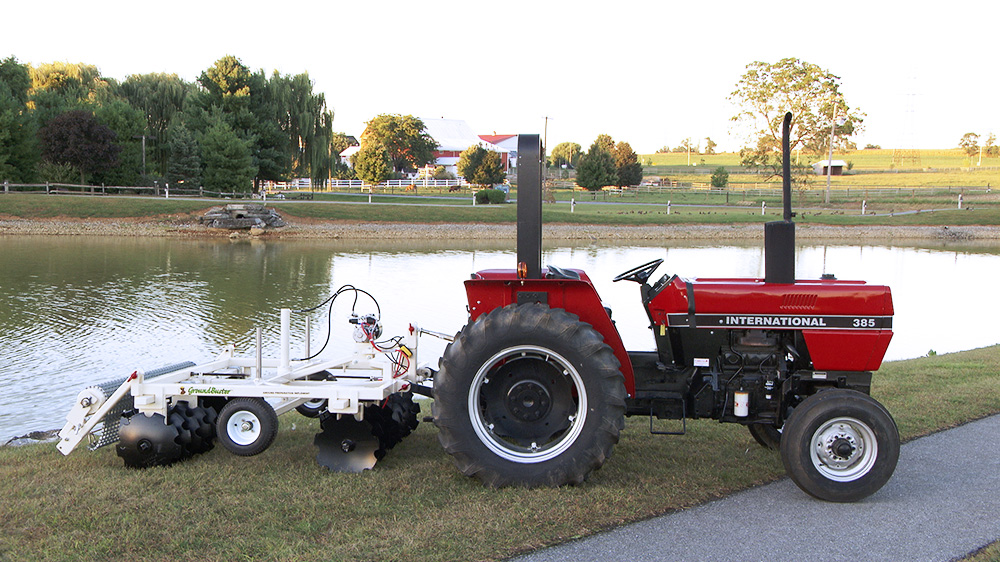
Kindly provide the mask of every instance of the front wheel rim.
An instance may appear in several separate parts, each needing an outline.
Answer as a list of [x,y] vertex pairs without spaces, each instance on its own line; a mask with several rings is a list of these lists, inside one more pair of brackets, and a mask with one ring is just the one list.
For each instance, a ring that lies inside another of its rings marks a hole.
[[[581,376],[571,362],[551,350],[537,346],[525,345],[507,348],[495,354],[483,363],[473,379],[468,396],[468,409],[473,428],[480,440],[491,452],[508,461],[524,464],[540,463],[558,457],[575,443],[585,425],[587,410],[587,393]],[[542,432],[535,436],[523,434],[511,436],[526,427]],[[544,427],[551,424],[554,429],[551,435],[546,436]]]
[[249,411],[238,411],[231,416],[227,424],[227,434],[232,442],[241,446],[246,446],[255,442],[261,436],[261,423],[258,417]]
[[813,434],[810,449],[810,458],[817,471],[827,479],[837,482],[850,482],[860,479],[870,472],[878,456],[878,444],[874,432],[869,425],[855,418],[842,417],[826,421]]

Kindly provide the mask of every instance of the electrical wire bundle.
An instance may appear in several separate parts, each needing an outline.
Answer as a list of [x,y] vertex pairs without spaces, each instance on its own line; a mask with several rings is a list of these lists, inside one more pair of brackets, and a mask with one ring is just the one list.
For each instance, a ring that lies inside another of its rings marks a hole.
[[[320,304],[310,308],[293,311],[297,313],[310,313],[328,305],[327,316],[327,333],[323,344],[317,352],[300,360],[305,361],[314,359],[324,351],[329,343],[332,330],[332,310],[334,303],[339,296],[345,293],[353,293],[354,299],[351,308],[351,323],[356,325],[358,330],[364,334],[364,340],[370,343],[375,350],[385,355],[393,366],[393,378],[397,378],[406,373],[409,368],[412,353],[402,342],[402,337],[398,336],[382,341],[376,341],[381,334],[381,327],[380,320],[381,310],[377,300],[368,292],[348,284],[341,287]],[[376,314],[361,315],[357,314],[356,310],[359,294],[368,297],[376,307]]]

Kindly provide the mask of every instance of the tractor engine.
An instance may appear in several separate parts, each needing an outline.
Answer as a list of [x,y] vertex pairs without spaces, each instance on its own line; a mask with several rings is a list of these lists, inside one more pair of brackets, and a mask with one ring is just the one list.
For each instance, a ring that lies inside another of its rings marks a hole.
[[[798,354],[789,351],[794,345],[792,334],[761,330],[733,330],[723,333],[720,343],[718,366],[719,376],[702,375],[702,392],[696,394],[694,414],[698,417],[775,420],[780,402],[779,393],[790,369],[794,368],[794,357]],[[717,377],[718,381],[712,390],[712,384]],[[712,399],[708,400],[710,388]]]

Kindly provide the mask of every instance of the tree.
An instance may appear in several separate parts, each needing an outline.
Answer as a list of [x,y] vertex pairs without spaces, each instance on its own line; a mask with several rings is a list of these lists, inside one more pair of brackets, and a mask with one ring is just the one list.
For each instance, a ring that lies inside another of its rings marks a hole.
[[272,180],[279,181],[287,178],[291,170],[292,158],[287,149],[289,143],[285,141],[278,120],[278,105],[263,71],[253,73],[235,56],[226,56],[202,73],[198,80],[203,89],[190,97],[186,105],[187,125],[197,133],[204,134],[217,114],[221,115],[230,127],[250,148],[252,165],[256,170],[256,180]]
[[611,138],[606,135],[600,135],[590,147],[586,155],[581,156],[577,170],[576,182],[579,186],[592,191],[597,191],[606,186],[615,185],[618,180],[617,169],[611,152],[602,148],[608,144],[602,137]]
[[118,156],[118,163],[113,167],[95,176],[94,181],[114,185],[139,185],[141,179],[143,158],[141,136],[147,124],[143,113],[120,98],[113,98],[94,108],[94,114],[98,121],[115,132],[116,143],[121,149]]
[[411,171],[424,166],[434,160],[434,152],[439,145],[427,132],[423,121],[411,115],[402,116],[397,114],[381,114],[366,123],[366,128],[362,135],[362,144],[366,139],[381,144],[387,151],[392,162],[392,168],[400,172]]
[[718,188],[723,189],[727,187],[728,183],[729,173],[724,167],[721,166],[715,169],[711,177],[711,186],[714,188]]
[[617,182],[615,184],[622,187],[638,185],[642,181],[643,171],[641,163],[638,162],[638,157],[631,147],[627,142],[622,141],[617,143],[613,153],[616,170]]
[[248,192],[252,190],[254,177],[258,173],[253,161],[249,144],[238,136],[220,115],[214,115],[211,124],[200,140],[200,144],[204,169],[204,186],[207,190],[222,192]]
[[0,61],[0,181],[28,182],[32,179],[38,159],[38,148],[36,144],[36,129],[34,120],[27,107],[28,93],[31,84],[28,66],[19,64],[13,56]]
[[382,183],[390,177],[392,170],[392,163],[389,153],[381,143],[369,140],[362,142],[360,150],[352,156],[352,164],[358,178],[371,185],[376,185]]
[[716,154],[715,150],[718,145],[709,137],[704,138],[706,142],[705,155],[712,155]]
[[193,134],[183,123],[178,120],[169,130],[170,141],[169,146],[169,154],[166,177],[167,182],[173,185],[185,184],[190,187],[201,186],[201,159],[197,142]]
[[82,110],[74,110],[55,117],[44,127],[38,133],[42,148],[42,156],[52,163],[72,166],[79,174],[81,184],[86,184],[86,175],[109,170],[118,164],[118,155],[122,149],[115,142],[117,136],[114,131],[98,122],[92,113]]
[[142,112],[145,117],[145,127],[141,134],[146,135],[147,171],[162,175],[166,174],[170,150],[169,129],[174,116],[181,114],[186,98],[197,90],[194,85],[183,81],[175,74],[152,73],[141,75],[129,75],[120,87],[122,97],[133,107]]
[[459,174],[476,185],[489,186],[502,183],[507,175],[503,169],[501,154],[487,150],[479,145],[473,145],[461,153],[457,167]]
[[570,142],[562,142],[554,147],[551,154],[553,166],[560,167],[564,165],[570,168],[575,168],[579,162],[579,159],[582,154],[582,148],[579,144]]
[[851,136],[860,131],[864,113],[850,108],[840,90],[840,78],[816,65],[794,58],[785,58],[773,64],[758,61],[750,64],[729,97],[741,110],[730,119],[745,131],[747,146],[741,150],[744,165],[770,175],[780,175],[782,122],[786,111],[793,114],[790,150],[800,149],[815,155],[824,154],[829,148],[831,126],[836,118],[838,122],[835,132],[834,148],[846,146]]
[[683,140],[680,145],[674,148],[673,151],[675,153],[682,153],[693,152],[697,154],[699,153],[698,148],[692,144],[692,139],[689,137]]
[[53,118],[69,111],[83,108],[87,103],[95,101],[100,92],[107,92],[113,85],[101,76],[96,66],[79,63],[55,62],[40,65],[30,69],[31,83],[30,100],[34,108],[36,120],[43,127]]
[[327,109],[324,94],[313,93],[313,83],[306,72],[295,76],[283,76],[275,72],[269,81],[268,85],[278,124],[283,134],[283,141],[286,145],[285,150],[290,157],[292,174],[297,177],[310,177],[316,180],[325,180],[333,166],[333,157],[339,158],[339,150],[334,150],[334,134],[332,130],[333,113]]
[[969,157],[974,157],[979,151],[979,135],[971,132],[964,134],[959,143],[959,147],[963,149]]
[[987,138],[985,142],[984,149],[987,155],[987,156],[994,157],[998,156],[1000,153],[1000,149],[996,144],[996,136],[994,133],[990,133]]
[[597,138],[595,139],[594,144],[602,150],[609,153],[613,152],[615,147],[615,143],[610,135],[604,134],[599,134]]

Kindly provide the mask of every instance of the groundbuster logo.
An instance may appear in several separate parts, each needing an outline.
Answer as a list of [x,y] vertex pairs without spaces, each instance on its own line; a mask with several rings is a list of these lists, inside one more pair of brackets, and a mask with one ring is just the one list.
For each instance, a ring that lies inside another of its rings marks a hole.
[[186,394],[195,395],[228,395],[232,391],[228,389],[220,389],[212,386],[207,388],[189,387],[180,387],[180,394],[182,395]]

